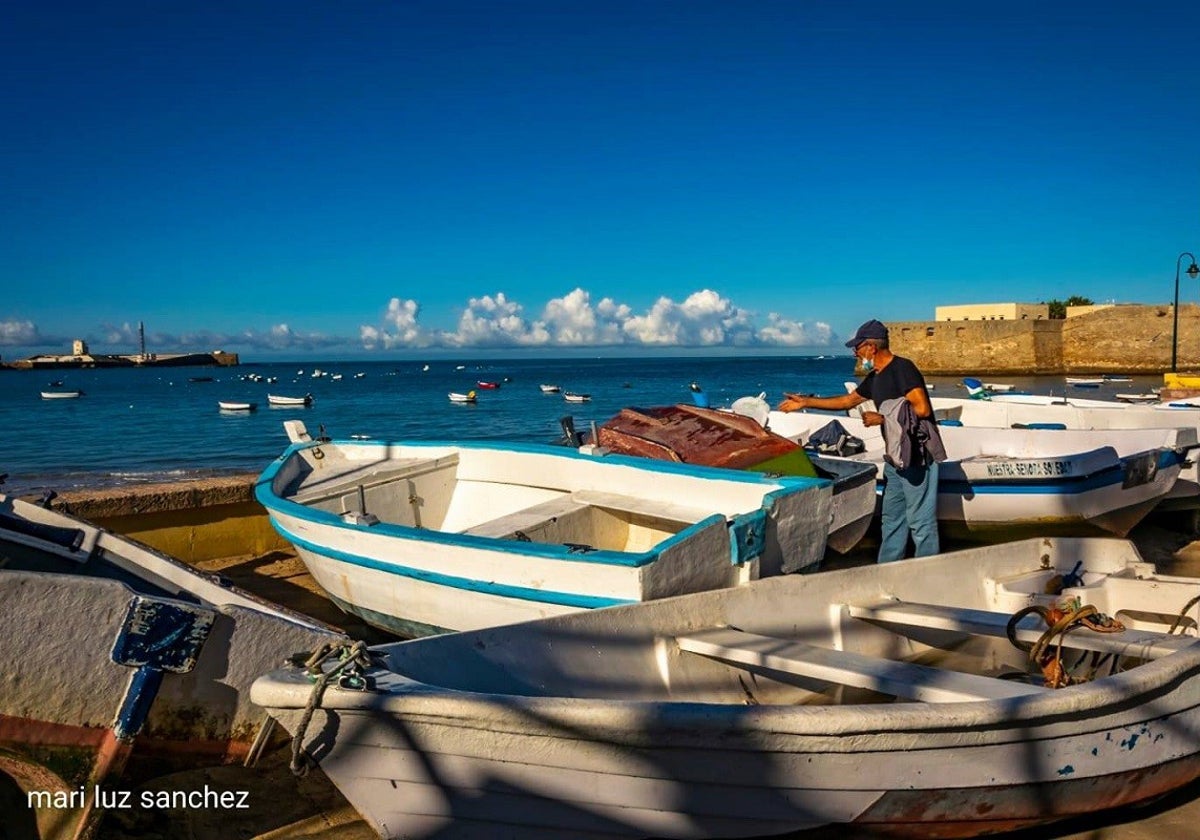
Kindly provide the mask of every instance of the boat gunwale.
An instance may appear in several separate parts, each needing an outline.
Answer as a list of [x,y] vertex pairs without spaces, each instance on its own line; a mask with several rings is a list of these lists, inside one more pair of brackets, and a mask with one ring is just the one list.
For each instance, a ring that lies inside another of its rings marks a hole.
[[[864,741],[904,734],[919,736],[925,747],[909,743],[903,750],[935,749],[942,745],[927,742],[931,736],[987,735],[1015,731],[1029,735],[1030,730],[1064,724],[1096,724],[1089,732],[1110,729],[1100,718],[1145,709],[1136,721],[1158,720],[1200,707],[1200,698],[1164,710],[1153,705],[1188,679],[1200,679],[1200,637],[1191,645],[1127,671],[1088,683],[1016,698],[969,700],[933,704],[917,701],[840,705],[746,705],[688,700],[635,700],[473,691],[424,682],[387,668],[367,672],[376,676],[376,691],[365,692],[329,687],[320,704],[325,712],[402,714],[407,721],[483,729],[510,734],[545,735],[546,723],[565,728],[581,727],[594,737],[599,731],[615,743],[645,745],[637,729],[648,720],[671,720],[670,732],[687,740],[708,741],[719,735],[727,748],[730,736],[763,735],[828,738],[821,751],[856,753],[878,749]],[[300,671],[280,670],[256,679],[254,703],[265,708],[303,710],[311,694],[311,684]],[[398,682],[394,687],[380,688],[381,683]]]

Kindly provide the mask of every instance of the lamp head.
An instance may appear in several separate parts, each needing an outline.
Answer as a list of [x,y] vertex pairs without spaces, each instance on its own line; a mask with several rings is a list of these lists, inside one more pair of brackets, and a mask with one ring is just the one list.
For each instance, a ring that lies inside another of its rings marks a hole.
[[1200,268],[1194,260],[1187,270],[1186,273],[1190,278],[1195,279],[1200,273]]

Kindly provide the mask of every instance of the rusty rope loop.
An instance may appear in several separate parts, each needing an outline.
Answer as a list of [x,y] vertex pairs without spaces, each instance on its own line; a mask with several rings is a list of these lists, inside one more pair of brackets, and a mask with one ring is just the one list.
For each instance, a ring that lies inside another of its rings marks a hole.
[[[1111,654],[1091,653],[1091,662],[1085,674],[1072,674],[1089,655],[1085,653],[1070,667],[1063,667],[1063,644],[1068,633],[1081,627],[1104,633],[1122,632],[1125,628],[1121,622],[1102,614],[1094,605],[1081,605],[1077,598],[1055,607],[1035,605],[1021,609],[1011,616],[1006,626],[1006,635],[1014,647],[1027,652],[1029,662],[1041,671],[1048,687],[1058,688],[1090,681],[1098,669]],[[1016,638],[1016,625],[1030,614],[1037,614],[1048,626],[1034,644],[1022,642]]]
[[[299,724],[292,739],[290,768],[294,775],[303,778],[313,764],[303,751],[304,737],[315,711],[319,706],[326,688],[336,677],[341,687],[363,689],[369,686],[362,672],[373,664],[365,642],[357,641],[350,645],[326,643],[314,650],[303,665],[306,676],[313,682],[313,688]],[[336,657],[340,660],[332,667],[327,670],[322,667],[325,662]]]

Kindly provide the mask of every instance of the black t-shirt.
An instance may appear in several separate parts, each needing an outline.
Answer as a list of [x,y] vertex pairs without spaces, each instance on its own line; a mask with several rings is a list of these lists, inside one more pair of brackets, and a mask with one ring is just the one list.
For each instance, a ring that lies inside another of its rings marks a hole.
[[883,370],[870,372],[858,386],[856,392],[863,397],[874,401],[877,407],[889,399],[905,397],[913,388],[925,388],[924,379],[915,364],[906,358],[894,355],[891,361]]

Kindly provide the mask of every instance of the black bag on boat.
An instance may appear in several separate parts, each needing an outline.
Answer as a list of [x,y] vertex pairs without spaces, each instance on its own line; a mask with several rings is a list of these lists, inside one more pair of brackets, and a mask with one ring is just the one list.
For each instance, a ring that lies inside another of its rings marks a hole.
[[866,448],[863,440],[849,433],[839,421],[834,419],[810,435],[806,446],[823,455],[850,456],[863,452]]

